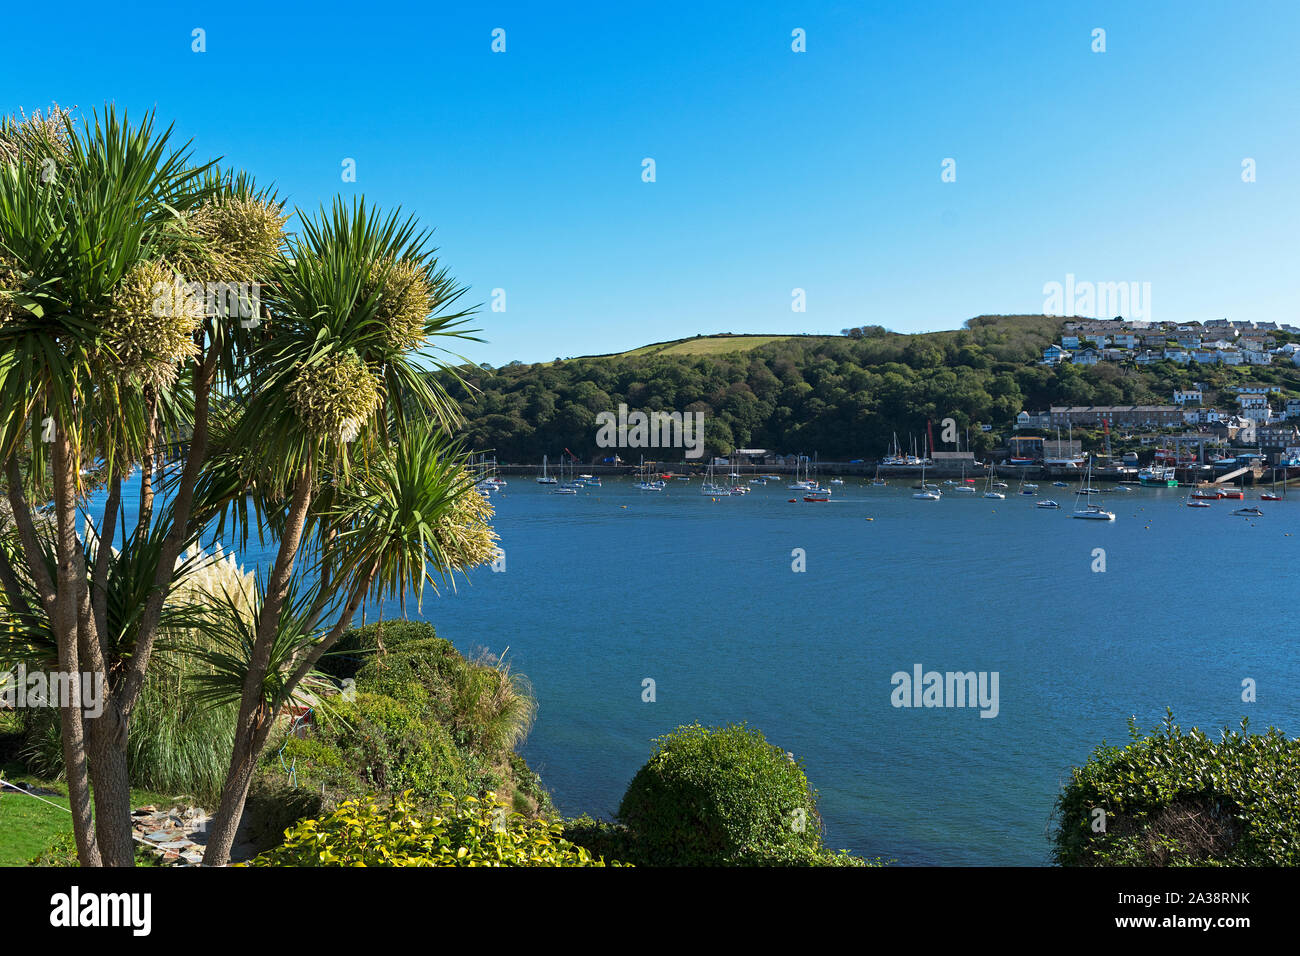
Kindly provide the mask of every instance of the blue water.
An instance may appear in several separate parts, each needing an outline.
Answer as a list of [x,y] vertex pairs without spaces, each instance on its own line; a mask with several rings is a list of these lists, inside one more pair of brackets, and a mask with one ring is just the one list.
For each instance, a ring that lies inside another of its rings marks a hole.
[[[553,495],[527,478],[515,477],[494,499],[506,570],[479,569],[454,592],[426,596],[421,615],[465,653],[483,647],[501,654],[531,680],[539,705],[537,722],[523,752],[564,812],[611,816],[655,737],[682,723],[748,721],[801,759],[820,796],[829,845],[906,864],[1043,864],[1054,797],[1070,770],[1103,740],[1122,744],[1130,714],[1149,729],[1172,707],[1180,724],[1213,730],[1249,716],[1254,727],[1300,732],[1300,662],[1292,651],[1300,502],[1265,503],[1261,520],[1228,515],[1246,502],[1217,501],[1210,509],[1188,509],[1177,489],[1142,489],[1098,498],[1118,515],[1114,523],[1071,520],[1072,495],[1043,483],[1063,510],[1041,511],[1011,488],[1005,501],[947,495],[939,502],[913,501],[909,481],[880,490],[855,481],[837,489],[831,504],[793,503],[784,483],[758,487],[745,498],[703,499],[696,484],[646,494],[619,480],[574,497]],[[975,708],[894,708],[890,675],[917,665],[933,671],[998,671],[1000,713],[988,720]],[[1257,681],[1258,702],[1241,702],[1244,678]],[[806,573],[791,571],[795,547],[806,550]],[[642,702],[642,679],[655,680],[657,701]],[[1097,547],[1105,550],[1105,572],[1093,572]]]

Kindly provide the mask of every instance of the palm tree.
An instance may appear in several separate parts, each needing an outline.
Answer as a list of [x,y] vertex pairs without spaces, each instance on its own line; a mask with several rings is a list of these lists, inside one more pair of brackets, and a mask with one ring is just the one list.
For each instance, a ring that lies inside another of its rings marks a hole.
[[[456,416],[453,404],[418,362],[417,350],[441,338],[463,338],[464,312],[448,313],[462,292],[439,266],[414,220],[339,201],[313,219],[300,213],[302,231],[291,243],[264,299],[269,314],[268,332],[251,350],[240,392],[215,470],[228,476],[210,485],[214,497],[202,509],[247,531],[272,514],[279,545],[260,600],[255,631],[238,666],[224,669],[226,683],[238,679],[240,705],[230,769],[204,857],[208,866],[226,862],[258,758],[282,708],[325,651],[344,633],[365,600],[420,587],[427,578],[491,560],[492,552],[486,521],[473,544],[449,539],[446,526],[474,493],[466,456],[441,437]],[[315,590],[298,613],[286,614],[301,558]]]
[[[64,114],[0,128],[0,267],[0,446],[19,561],[35,589],[35,611],[45,616],[57,645],[59,670],[104,681],[109,697],[101,716],[85,718],[76,706],[61,707],[64,758],[79,856],[83,864],[129,865],[133,862],[127,753],[128,720],[142,689],[180,554],[198,530],[193,519],[193,490],[206,455],[209,407],[219,373],[231,373],[241,332],[205,309],[181,273],[210,281],[230,272],[258,276],[279,242],[284,219],[274,199],[256,193],[247,179],[222,176],[213,164],[192,164],[188,146],[172,147],[170,129],[158,131],[151,115],[135,126],[110,107],[79,126]],[[156,540],[150,587],[138,595],[134,633],[126,646],[110,639],[108,582],[124,478],[139,467],[141,510],[135,533],[123,545]],[[91,489],[82,466],[102,462],[107,500],[96,549],[87,549],[77,531],[78,510]],[[164,508],[155,506],[154,491],[172,439],[183,434],[188,441],[184,469]],[[25,598],[16,591],[20,568],[0,567],[11,607]],[[40,523],[32,513],[47,486],[53,493],[53,521]],[[48,544],[56,555],[53,569],[42,560]]]

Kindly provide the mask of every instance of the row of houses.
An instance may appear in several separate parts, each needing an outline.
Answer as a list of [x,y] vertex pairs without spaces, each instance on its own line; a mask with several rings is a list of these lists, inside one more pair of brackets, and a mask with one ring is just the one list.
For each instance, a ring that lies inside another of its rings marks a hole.
[[[1041,364],[1048,365],[1070,364],[1088,366],[1107,361],[1120,362],[1132,361],[1139,365],[1149,365],[1166,359],[1185,366],[1194,361],[1200,364],[1212,364],[1265,366],[1272,365],[1278,353],[1265,349],[1226,347],[1196,348],[1192,349],[1174,348],[1133,350],[1122,348],[1096,348],[1088,346],[1073,352],[1054,344],[1044,349]],[[1290,350],[1284,355],[1300,366],[1300,351]]]
[[[1015,430],[1082,427],[1098,428],[1106,424],[1113,429],[1169,428],[1221,424],[1234,428],[1265,426],[1282,420],[1274,416],[1267,400],[1259,396],[1240,396],[1240,408],[1230,412],[1211,407],[1194,407],[1186,405],[1074,406],[1052,406],[1049,411],[1034,413],[1023,410],[1017,417]],[[1300,419],[1300,399],[1287,402],[1286,420]]]
[[1280,332],[1300,334],[1300,328],[1286,323],[1237,321],[1226,319],[1218,319],[1201,322],[1157,322],[1117,318],[1109,320],[1075,319],[1062,323],[1065,335],[1084,340],[1100,342],[1104,339],[1111,341],[1129,340],[1128,348],[1137,347],[1130,337],[1162,335],[1166,337],[1197,336],[1235,340],[1240,337],[1261,338]]

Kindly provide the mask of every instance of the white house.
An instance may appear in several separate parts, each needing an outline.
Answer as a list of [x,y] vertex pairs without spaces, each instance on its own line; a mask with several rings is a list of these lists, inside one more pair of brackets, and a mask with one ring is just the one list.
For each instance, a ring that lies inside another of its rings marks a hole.
[[1164,358],[1175,362],[1179,364],[1187,364],[1191,358],[1187,351],[1180,349],[1165,349],[1163,355]]
[[1071,359],[1072,364],[1079,365],[1097,365],[1102,359],[1102,354],[1095,348],[1087,347],[1074,353]]
[[1173,394],[1173,399],[1174,403],[1179,405],[1194,404],[1198,405],[1202,403],[1203,399],[1203,392],[1198,388],[1184,390],[1176,389]]

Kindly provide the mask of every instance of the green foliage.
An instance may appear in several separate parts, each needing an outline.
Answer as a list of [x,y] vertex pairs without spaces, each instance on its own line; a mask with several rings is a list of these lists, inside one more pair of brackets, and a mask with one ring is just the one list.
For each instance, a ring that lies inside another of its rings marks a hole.
[[658,739],[650,759],[634,776],[620,806],[619,817],[633,835],[637,859],[655,865],[751,865],[771,858],[773,854],[802,857],[815,853],[821,846],[822,827],[815,796],[800,765],[766,740],[760,731],[740,724],[711,729],[693,723]]
[[[426,641],[438,639],[433,625],[424,622],[397,619],[372,623],[359,628],[352,628],[346,631],[332,649],[320,661],[319,670],[340,679],[356,677],[357,673],[369,660],[371,655],[382,646],[387,651],[397,650],[401,645],[415,641]],[[454,654],[454,649],[450,642],[442,641],[447,649]]]
[[245,803],[244,817],[248,825],[247,836],[258,851],[278,846],[283,840],[285,831],[303,819],[317,816],[322,808],[322,799],[319,793],[303,788],[292,786],[273,776],[263,775],[254,779]]
[[486,757],[502,756],[525,739],[535,713],[535,702],[525,678],[511,673],[508,666],[484,656],[472,661],[462,657],[448,641],[436,638],[410,640],[399,644],[393,653],[373,656],[356,674],[358,688],[388,695],[427,712],[430,718],[448,727],[459,747]]
[[[1300,865],[1300,743],[1271,728],[1264,734],[1248,734],[1245,719],[1239,732],[1224,730],[1217,742],[1196,728],[1185,734],[1168,713],[1161,728],[1145,738],[1130,720],[1130,743],[1123,748],[1101,745],[1083,767],[1076,767],[1057,802],[1053,857],[1062,865],[1139,866]],[[1105,831],[1093,831],[1099,810],[1104,811]]]
[[347,764],[358,772],[375,790],[391,792],[411,791],[419,797],[427,798],[444,791],[461,792],[464,786],[459,754],[449,732],[442,724],[426,721],[420,711],[397,699],[365,693],[358,694],[353,705],[341,709],[339,717],[351,727],[338,732],[333,741]]
[[[785,336],[753,346],[753,337],[736,336],[734,350],[723,351],[727,338],[714,339],[720,348],[696,355],[663,347],[541,364],[512,363],[503,367],[467,366],[438,377],[459,402],[467,422],[462,434],[469,447],[494,450],[503,462],[536,462],[566,446],[585,461],[611,454],[596,445],[595,415],[626,403],[631,409],[704,412],[709,452],[725,453],[732,447],[761,447],[787,452],[816,450],[826,460],[883,454],[894,433],[922,435],[928,421],[952,416],[961,432],[979,423],[1005,429],[1021,410],[1044,410],[1053,405],[1169,404],[1173,390],[1201,380],[1217,390],[1237,381],[1277,384],[1300,391],[1300,371],[1293,367],[1208,366],[1198,371],[1166,361],[1146,368],[1109,362],[1087,367],[1039,365],[1044,346],[1059,340],[1062,320],[1051,316],[1001,316],[973,317],[962,330],[905,336],[875,326],[846,330],[846,336]],[[993,440],[972,427],[971,449],[983,454]]]
[[376,800],[348,801],[323,819],[303,821],[289,831],[282,846],[255,857],[250,866],[602,866],[606,863],[562,838],[562,827],[510,813],[507,806],[488,794],[482,801],[471,796],[460,800],[447,793],[433,812],[421,812],[407,793],[386,805]]

